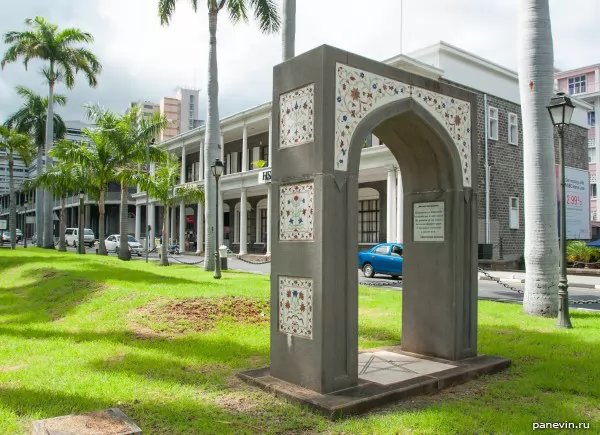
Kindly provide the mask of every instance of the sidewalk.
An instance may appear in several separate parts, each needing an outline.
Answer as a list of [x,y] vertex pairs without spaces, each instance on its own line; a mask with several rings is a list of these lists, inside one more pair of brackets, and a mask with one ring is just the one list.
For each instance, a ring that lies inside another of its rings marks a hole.
[[[600,289],[600,277],[575,275],[567,275],[569,287],[585,288],[592,289]],[[485,272],[495,278],[499,278],[501,282],[510,283],[525,283],[525,273],[523,272],[490,271]],[[491,281],[491,279],[479,271],[478,276],[478,280],[484,280]]]

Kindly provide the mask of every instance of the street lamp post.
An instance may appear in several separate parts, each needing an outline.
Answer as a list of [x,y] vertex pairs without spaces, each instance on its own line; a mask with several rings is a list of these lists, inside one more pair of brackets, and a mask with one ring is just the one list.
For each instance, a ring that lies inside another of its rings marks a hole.
[[[150,240],[150,236],[151,226],[149,220],[150,213],[149,212],[149,196],[147,191],[146,194],[146,253],[145,260],[148,264],[148,259]],[[153,138],[150,143],[146,149],[146,170],[148,175],[150,175],[150,171],[149,152],[150,146],[154,145],[155,139]]]
[[218,241],[219,241],[219,210],[218,206],[219,200],[218,201],[219,193],[219,179],[222,174],[224,170],[224,166],[221,160],[217,158],[211,166],[212,173],[215,178],[216,182],[216,220],[215,243],[215,266],[214,279],[221,279],[221,272]]
[[28,207],[28,203],[27,199],[25,199],[24,206],[25,209],[24,218],[23,234],[24,248],[27,248],[27,217]]
[[85,254],[84,235],[84,199],[85,195],[83,190],[79,190],[79,211],[78,234],[78,254]]
[[569,312],[568,297],[568,284],[566,270],[566,213],[565,180],[564,141],[564,128],[569,125],[574,111],[574,106],[569,97],[560,92],[552,99],[547,107],[553,124],[558,128],[559,140],[559,159],[560,207],[560,260],[559,295],[559,310],[558,314],[557,327],[564,328],[572,328]]

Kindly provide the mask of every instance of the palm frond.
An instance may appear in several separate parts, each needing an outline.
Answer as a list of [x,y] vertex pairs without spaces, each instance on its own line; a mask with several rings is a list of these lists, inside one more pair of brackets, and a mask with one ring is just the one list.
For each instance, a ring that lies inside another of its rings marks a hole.
[[160,19],[161,25],[169,25],[171,19],[176,7],[176,0],[159,0],[158,5],[158,14]]
[[249,0],[250,5],[254,12],[254,18],[258,21],[260,30],[264,33],[275,33],[279,32],[281,24],[281,20],[278,7],[274,0]]

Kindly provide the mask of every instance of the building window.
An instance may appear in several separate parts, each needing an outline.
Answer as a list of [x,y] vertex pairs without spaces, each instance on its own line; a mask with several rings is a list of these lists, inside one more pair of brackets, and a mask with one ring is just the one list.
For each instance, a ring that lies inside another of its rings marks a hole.
[[594,148],[588,148],[588,163],[595,163],[596,161],[596,149]]
[[569,94],[573,95],[574,94],[585,93],[586,91],[586,77],[587,76],[583,75],[582,76],[572,77],[568,79],[569,93]]
[[512,145],[518,145],[518,119],[517,115],[513,113],[508,113],[508,143]]
[[190,96],[189,100],[191,106],[194,102],[194,95],[190,95],[189,98]]
[[591,184],[590,185],[590,195],[592,199],[595,199],[597,196],[597,184],[595,183]]
[[372,200],[360,200],[358,208],[358,239],[359,243],[379,243],[379,222],[380,218],[379,199],[374,199]]
[[519,197],[509,197],[509,229],[519,229]]
[[493,107],[489,107],[488,114],[488,138],[494,140],[498,140],[498,109]]
[[591,127],[595,126],[595,111],[592,111],[588,112],[588,123]]
[[266,238],[268,234],[267,227],[267,210],[266,208],[262,208],[261,210],[260,208],[260,235],[259,233],[260,238],[259,242],[262,243],[266,243]]

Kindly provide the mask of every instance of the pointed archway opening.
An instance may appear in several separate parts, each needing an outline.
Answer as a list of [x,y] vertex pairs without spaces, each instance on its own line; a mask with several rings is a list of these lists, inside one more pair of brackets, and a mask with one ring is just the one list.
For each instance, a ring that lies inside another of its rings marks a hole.
[[[273,152],[272,199],[278,218],[272,221],[271,318],[271,367],[240,374],[242,378],[313,406],[329,416],[363,411],[388,400],[443,388],[451,383],[506,367],[509,360],[477,356],[477,199],[471,184],[477,173],[476,153],[471,151],[476,135],[476,99],[472,93],[327,46],[322,46],[274,68],[273,134],[277,144]],[[386,382],[359,377],[359,364],[368,364],[358,351],[357,205],[359,166],[364,138],[372,132],[383,141],[395,157],[402,172],[404,237],[405,250],[402,316],[402,341],[396,352],[384,357],[395,363],[398,358],[422,364],[409,379]],[[432,372],[422,367],[446,363]]]

